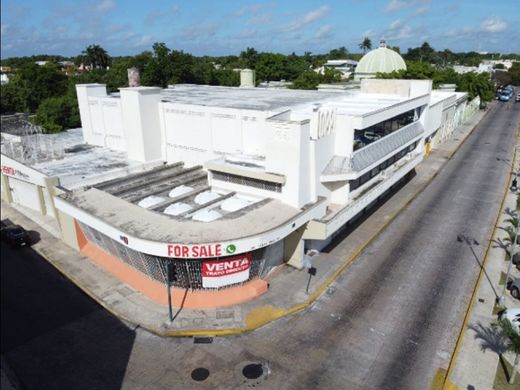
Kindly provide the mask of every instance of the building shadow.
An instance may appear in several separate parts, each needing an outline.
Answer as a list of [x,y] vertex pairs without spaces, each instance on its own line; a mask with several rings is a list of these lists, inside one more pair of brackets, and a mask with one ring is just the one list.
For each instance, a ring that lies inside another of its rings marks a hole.
[[73,284],[30,247],[13,250],[2,243],[1,280],[0,300],[1,304],[1,353],[23,388],[32,389],[121,389],[135,338],[135,332],[107,311]]
[[412,170],[399,181],[396,183],[384,193],[380,196],[371,204],[353,218],[340,230],[338,232],[331,241],[321,252],[329,253],[333,250],[347,237],[369,218],[383,205],[403,188],[417,175],[415,170]]

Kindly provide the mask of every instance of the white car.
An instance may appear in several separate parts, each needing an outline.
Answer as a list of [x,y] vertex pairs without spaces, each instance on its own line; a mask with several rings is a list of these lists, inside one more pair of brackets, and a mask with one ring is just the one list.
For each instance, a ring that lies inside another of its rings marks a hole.
[[519,334],[520,334],[520,308],[510,308],[512,309],[507,309],[502,312],[500,316],[500,319],[507,319],[511,323],[514,330]]

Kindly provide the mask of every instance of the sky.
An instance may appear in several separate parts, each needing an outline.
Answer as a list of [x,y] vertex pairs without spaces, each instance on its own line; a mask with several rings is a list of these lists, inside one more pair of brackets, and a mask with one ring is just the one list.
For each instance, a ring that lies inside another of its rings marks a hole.
[[344,46],[351,52],[360,52],[358,45],[366,35],[371,39],[375,48],[383,36],[390,46],[399,46],[403,52],[426,41],[437,50],[520,53],[520,0],[356,0],[314,1],[310,0],[272,1],[191,0],[187,1],[147,0],[90,0],[81,2],[57,0],[1,0],[1,58],[39,54],[79,55],[89,44],[100,44],[111,56],[134,55],[152,48],[153,42],[163,42],[171,49],[181,50],[197,55],[225,55],[238,54],[250,46],[259,51],[302,54],[306,51],[314,53],[326,53],[332,49]]

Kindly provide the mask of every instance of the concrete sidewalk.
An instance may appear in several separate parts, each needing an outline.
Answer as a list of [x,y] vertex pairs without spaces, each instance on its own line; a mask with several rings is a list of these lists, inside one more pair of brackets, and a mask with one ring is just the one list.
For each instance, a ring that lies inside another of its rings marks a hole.
[[[25,215],[36,218],[35,214],[26,209],[12,207],[2,202],[2,219],[8,218],[30,230],[39,231],[41,240],[33,245],[33,249],[38,252],[79,287],[113,314],[134,326],[139,326],[159,335],[169,336],[225,335],[250,331],[284,316],[304,308],[314,302],[380,231],[391,222],[396,215],[424,189],[456,151],[487,111],[478,111],[467,123],[461,126],[453,133],[452,137],[437,148],[416,169],[416,175],[397,192],[390,197],[367,217],[358,221],[342,236],[328,253],[322,253],[313,259],[313,264],[317,269],[317,275],[312,278],[308,295],[305,291],[308,279],[306,270],[299,271],[288,266],[280,268],[269,277],[269,291],[253,301],[227,308],[202,310],[174,309],[175,318],[173,322],[168,321],[168,307],[156,303],[124,284],[90,260],[67,246],[60,240]],[[50,222],[42,218],[40,222],[48,227]]]
[[[487,342],[492,345],[497,343],[488,335],[495,333],[491,324],[497,321],[497,315],[493,313],[496,300],[502,293],[505,284],[499,284],[502,275],[507,274],[509,258],[504,248],[499,245],[507,235],[503,228],[509,225],[506,220],[512,217],[508,214],[508,210],[515,210],[517,194],[510,190],[510,179],[506,192],[501,211],[498,217],[493,236],[487,255],[484,260],[482,274],[479,281],[465,322],[448,372],[449,380],[445,388],[456,387],[460,389],[492,389],[499,362],[499,356],[492,348],[482,347]],[[520,307],[520,301],[513,298],[508,290],[505,290],[505,304],[506,308]],[[520,271],[513,265],[511,268],[510,279],[520,278]],[[517,150],[513,171],[518,173],[520,154]],[[514,361],[514,354],[509,352],[503,356],[512,366]],[[515,388],[520,388],[520,377],[517,377]]]

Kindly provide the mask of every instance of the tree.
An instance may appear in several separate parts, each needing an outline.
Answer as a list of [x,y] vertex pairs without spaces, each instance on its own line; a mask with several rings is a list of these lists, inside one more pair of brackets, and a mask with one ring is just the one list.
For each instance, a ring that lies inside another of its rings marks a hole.
[[60,69],[56,64],[50,62],[43,66],[39,66],[32,61],[21,66],[10,80],[9,84],[2,87],[2,113],[12,111],[34,112],[42,101],[47,98],[64,94],[67,90],[68,86],[68,78]]
[[250,48],[248,46],[246,50],[241,52],[240,55],[240,60],[243,62],[243,66],[250,69],[256,69],[256,65],[258,57],[258,53],[254,48]]
[[104,49],[99,45],[95,44],[93,45],[89,45],[82,53],[84,61],[95,69],[106,69],[110,64],[110,58],[108,54],[105,49]]
[[372,49],[372,43],[369,37],[364,37],[362,42],[358,45],[360,49],[362,49],[364,54],[367,51]]
[[81,124],[77,102],[77,99],[69,94],[64,96],[48,98],[42,101],[37,110],[36,115],[33,119],[33,123],[41,126],[44,133],[56,133],[69,128],[79,127]]
[[348,50],[344,47],[339,47],[341,48],[333,49],[331,50],[327,56],[329,60],[338,59],[345,59],[348,55]]
[[0,89],[0,112],[3,114],[7,114],[26,111],[26,102],[28,93],[25,88],[21,86],[13,80],[16,76],[12,77],[9,83],[4,85]]
[[515,354],[515,358],[512,372],[509,379],[509,384],[513,384],[515,379],[516,373],[518,369],[518,365],[520,361],[520,335],[513,327],[510,321],[506,319],[503,319],[498,322],[504,336],[506,340],[506,348]]
[[492,101],[494,98],[494,87],[490,80],[489,73],[482,73],[478,74],[474,72],[470,72],[460,75],[457,85],[457,91],[463,91],[467,92],[470,100],[479,95],[481,101]]

